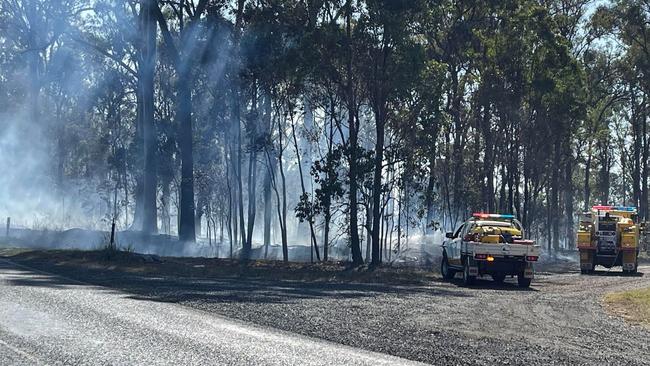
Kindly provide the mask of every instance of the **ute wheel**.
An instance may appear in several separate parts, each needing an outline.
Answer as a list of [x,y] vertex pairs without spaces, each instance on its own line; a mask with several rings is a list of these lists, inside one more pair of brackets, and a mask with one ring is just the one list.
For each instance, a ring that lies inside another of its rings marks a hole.
[[495,273],[497,274],[492,274],[492,278],[494,282],[498,284],[502,284],[504,282],[506,275],[502,273]]
[[518,286],[522,288],[529,288],[532,280],[531,278],[526,278],[523,273],[520,273],[517,277]]
[[475,276],[470,276],[469,271],[469,258],[465,258],[467,259],[464,261],[463,276],[463,284],[466,286],[472,285],[474,282],[476,278]]
[[449,280],[453,279],[456,273],[457,272],[449,267],[448,259],[446,255],[443,255],[443,257],[441,265],[441,271],[440,269],[441,274],[444,279]]

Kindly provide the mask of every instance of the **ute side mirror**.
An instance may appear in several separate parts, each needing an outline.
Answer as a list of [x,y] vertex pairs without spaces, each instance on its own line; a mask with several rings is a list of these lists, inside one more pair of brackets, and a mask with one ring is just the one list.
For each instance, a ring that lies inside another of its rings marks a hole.
[[447,237],[445,238],[453,239],[454,237],[453,233],[451,232],[447,232],[445,236]]

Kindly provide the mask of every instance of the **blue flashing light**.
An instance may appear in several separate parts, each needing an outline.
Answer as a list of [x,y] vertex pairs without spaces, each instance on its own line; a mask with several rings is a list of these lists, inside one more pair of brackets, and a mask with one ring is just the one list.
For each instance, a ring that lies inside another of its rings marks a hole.
[[636,207],[626,206],[614,206],[613,209],[616,210],[621,211],[634,212],[636,211]]
[[613,211],[611,210],[617,211],[636,212],[636,207],[630,206],[609,206],[600,205],[596,206],[592,206],[594,207],[592,209],[600,211]]

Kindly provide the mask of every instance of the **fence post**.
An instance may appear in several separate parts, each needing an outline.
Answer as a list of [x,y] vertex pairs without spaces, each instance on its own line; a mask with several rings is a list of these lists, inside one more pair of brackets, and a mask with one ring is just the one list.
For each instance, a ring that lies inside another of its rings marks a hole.
[[113,220],[111,228],[110,244],[110,250],[112,250],[116,249],[115,246],[115,231],[116,225],[114,220]]

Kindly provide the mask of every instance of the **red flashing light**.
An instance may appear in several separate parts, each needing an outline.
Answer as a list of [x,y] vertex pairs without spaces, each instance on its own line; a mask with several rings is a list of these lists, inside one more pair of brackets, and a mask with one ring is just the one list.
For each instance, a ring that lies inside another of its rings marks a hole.
[[600,205],[596,205],[598,206],[593,206],[592,209],[600,211],[621,211],[636,212],[636,208],[635,207],[627,206],[616,206]]
[[591,207],[595,210],[608,211],[613,210],[613,206],[599,205]]
[[526,261],[533,262],[537,261],[538,259],[538,257],[536,256],[526,256]]

